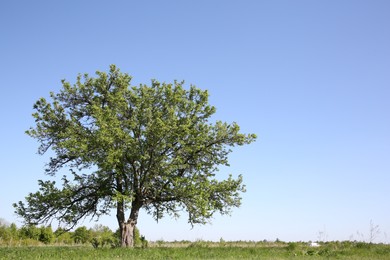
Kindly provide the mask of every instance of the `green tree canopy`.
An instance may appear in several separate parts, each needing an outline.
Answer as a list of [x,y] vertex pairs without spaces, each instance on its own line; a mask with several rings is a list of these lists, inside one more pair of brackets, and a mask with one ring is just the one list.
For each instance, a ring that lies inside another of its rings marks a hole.
[[[40,190],[26,196],[26,203],[20,202],[14,205],[17,214],[25,219],[26,223],[45,223],[55,218],[70,229],[85,217],[98,218],[114,209],[121,232],[123,246],[133,246],[132,233],[137,222],[139,210],[144,209],[157,220],[166,214],[176,217],[184,210],[188,213],[188,220],[191,225],[208,221],[215,212],[223,214],[229,213],[232,207],[238,207],[241,201],[240,192],[244,191],[241,175],[236,179],[231,176],[224,180],[217,179],[215,175],[220,165],[228,165],[228,155],[231,151],[230,147],[252,143],[257,137],[253,134],[241,134],[237,124],[210,120],[216,109],[208,103],[208,92],[192,86],[188,89],[183,88],[183,82],[168,84],[152,80],[151,86],[144,85],[130,86],[131,77],[111,64],[109,73],[97,72],[97,78],[79,75],[74,86],[63,79],[63,86],[59,93],[50,93],[51,102],[41,98],[34,104],[36,125],[26,132],[40,143],[39,154],[45,154],[49,149],[54,152],[47,166],[46,173],[53,176],[66,165],[71,172],[63,177],[61,186],[52,181],[39,180]],[[129,218],[125,217],[126,210],[130,211]]]

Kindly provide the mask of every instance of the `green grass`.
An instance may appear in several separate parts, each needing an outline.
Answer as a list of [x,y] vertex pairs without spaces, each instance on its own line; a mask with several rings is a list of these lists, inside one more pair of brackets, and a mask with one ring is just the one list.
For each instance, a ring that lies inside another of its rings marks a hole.
[[270,259],[274,260],[285,259],[366,259],[379,260],[390,259],[390,245],[376,245],[353,243],[342,243],[334,242],[326,243],[319,247],[313,248],[308,246],[304,243],[275,244],[257,243],[222,243],[196,242],[194,243],[174,243],[155,245],[145,249],[137,248],[132,249],[120,248],[101,248],[97,249],[87,246],[43,246],[21,247],[0,247],[0,259],[95,259],[203,259]]

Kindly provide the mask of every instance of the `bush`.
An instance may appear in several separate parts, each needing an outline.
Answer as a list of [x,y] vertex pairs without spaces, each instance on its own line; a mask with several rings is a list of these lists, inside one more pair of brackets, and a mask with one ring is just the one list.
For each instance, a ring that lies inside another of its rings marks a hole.
[[38,228],[34,225],[26,225],[21,228],[19,234],[21,239],[29,239],[36,240],[38,241],[40,237],[41,232],[39,228]]
[[40,229],[39,241],[44,243],[45,244],[49,244],[53,242],[54,238],[54,235],[51,226],[46,227],[42,226]]
[[88,242],[92,239],[92,235],[90,230],[89,230],[84,226],[78,228],[74,231],[73,236],[74,242],[77,244],[84,244]]
[[359,242],[358,241],[355,245],[356,248],[363,249],[367,249],[371,248],[372,244],[372,243]]
[[93,239],[92,237],[91,243],[94,248],[98,248],[101,243],[100,242],[98,238],[94,237]]
[[113,233],[109,227],[101,225],[95,225],[93,229],[91,231],[92,237],[91,241],[90,241],[94,248],[107,246],[116,247],[116,243],[117,245],[119,239],[116,239],[116,236],[120,233]]
[[288,242],[287,249],[289,251],[295,251],[297,248],[297,243],[291,242],[289,244]]
[[141,236],[141,247],[143,248],[147,248],[148,246],[148,242],[145,237],[146,236]]
[[187,247],[191,248],[207,248],[211,245],[206,241],[202,240],[198,240],[192,243]]
[[139,229],[136,227],[135,226],[133,234],[134,244],[135,247],[141,247],[142,245],[142,243]]
[[11,238],[11,233],[8,227],[4,225],[0,225],[0,240],[1,242],[5,241],[9,241]]

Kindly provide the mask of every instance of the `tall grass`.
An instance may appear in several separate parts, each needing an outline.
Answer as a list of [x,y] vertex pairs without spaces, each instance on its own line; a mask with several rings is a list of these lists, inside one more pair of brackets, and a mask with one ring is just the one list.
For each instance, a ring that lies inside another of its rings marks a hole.
[[94,248],[91,246],[36,246],[0,247],[0,259],[153,259],[263,259],[279,260],[284,259],[372,259],[381,260],[390,259],[390,245],[361,243],[353,242],[333,242],[321,243],[320,247],[311,247],[306,243],[301,242],[295,243],[286,243],[280,242],[276,243],[262,242],[212,242],[202,241],[190,242],[186,241],[176,242],[167,242],[161,241],[158,243],[151,243],[149,248],[136,248],[132,249],[120,248]]

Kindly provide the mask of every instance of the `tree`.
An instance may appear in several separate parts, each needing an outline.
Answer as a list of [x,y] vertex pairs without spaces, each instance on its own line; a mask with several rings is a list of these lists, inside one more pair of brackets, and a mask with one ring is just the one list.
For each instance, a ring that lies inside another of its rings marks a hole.
[[11,223],[10,227],[9,228],[11,236],[13,239],[17,239],[19,235],[19,232],[17,227],[15,223]]
[[60,244],[73,244],[74,240],[72,237],[73,237],[73,234],[70,233],[63,229],[64,228],[58,227],[54,233],[53,232],[55,239],[55,243]]
[[73,236],[74,242],[78,244],[84,244],[88,242],[92,239],[92,231],[87,229],[85,226],[80,226],[82,227],[79,227],[74,231]]
[[4,220],[0,218],[0,244],[3,241],[7,241],[11,240],[12,237],[9,226],[8,226]]
[[92,231],[92,237],[93,235],[92,242],[93,246],[96,248],[100,246],[103,247],[107,245],[114,245],[115,243],[114,232],[111,231],[109,227],[101,225],[102,224],[96,224],[91,231]]
[[40,229],[39,241],[44,243],[46,244],[50,244],[54,239],[54,234],[50,225],[46,227],[45,226],[41,226]]
[[[216,211],[222,214],[230,213],[232,207],[239,207],[241,200],[240,193],[245,191],[241,175],[234,179],[231,175],[225,180],[216,179],[215,175],[220,165],[228,165],[228,156],[233,146],[248,144],[256,139],[255,134],[241,134],[237,124],[218,121],[213,123],[209,121],[216,109],[208,103],[208,92],[192,86],[187,90],[183,87],[183,82],[168,84],[152,80],[151,85],[130,86],[131,77],[111,64],[109,73],[97,72],[97,78],[88,77],[88,74],[78,75],[76,83],[72,86],[68,81],[62,80],[63,87],[58,94],[50,92],[51,102],[42,97],[34,104],[36,126],[29,129],[26,133],[40,142],[39,154],[44,154],[51,149],[54,153],[46,167],[46,174],[53,176],[66,165],[70,172],[62,177],[62,186],[53,181],[39,181],[39,191],[29,194],[26,198],[26,204],[20,201],[14,204],[15,212],[28,223],[46,223],[55,218],[67,228],[72,228],[81,220],[87,217],[98,219],[100,215],[108,214],[111,209],[116,209],[116,216],[121,233],[121,246],[133,246],[133,229],[137,223],[140,209],[144,209],[157,220],[167,214],[177,218],[182,210],[188,211],[188,220],[191,225],[206,223]],[[129,217],[124,216],[129,209]]]
[[36,225],[32,224],[29,224],[22,227],[21,228],[19,232],[20,235],[22,239],[28,239],[37,240],[38,242],[40,235],[41,231],[40,230]]

